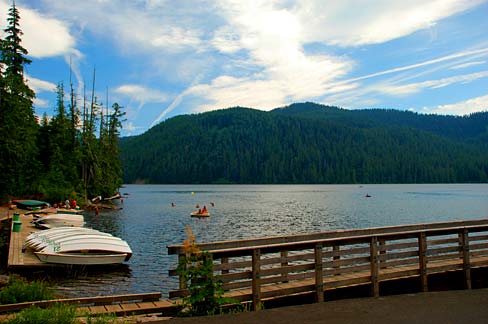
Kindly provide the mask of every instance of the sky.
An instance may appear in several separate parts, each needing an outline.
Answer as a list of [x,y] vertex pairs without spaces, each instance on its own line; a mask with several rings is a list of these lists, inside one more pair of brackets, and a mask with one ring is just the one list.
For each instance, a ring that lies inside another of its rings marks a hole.
[[[37,115],[53,115],[56,103],[54,88],[62,81],[67,91],[71,80],[81,106],[84,90],[89,99],[96,70],[95,94],[99,102],[110,107],[115,102],[124,107],[127,120],[123,123],[122,136],[138,135],[159,123],[176,115],[197,113],[238,106],[254,108],[266,111],[298,102],[308,101],[350,109],[379,108],[406,110],[430,114],[464,115],[488,109],[488,0],[411,0],[407,1],[375,0],[307,1],[175,0],[15,0],[21,16],[22,44],[28,51],[32,63],[25,68],[27,83],[36,92],[35,111]],[[0,0],[0,22],[5,29],[10,0]]]

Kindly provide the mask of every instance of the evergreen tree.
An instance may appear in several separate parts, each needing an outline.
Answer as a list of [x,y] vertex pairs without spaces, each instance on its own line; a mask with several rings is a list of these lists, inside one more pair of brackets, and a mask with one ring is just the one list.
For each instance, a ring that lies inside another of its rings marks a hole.
[[36,139],[38,127],[33,108],[34,93],[28,86],[24,77],[24,67],[32,62],[25,56],[29,53],[21,44],[22,31],[19,26],[20,16],[14,1],[9,10],[6,29],[4,30],[5,36],[1,43],[0,108],[0,197],[25,195],[36,191],[38,162],[37,155]]

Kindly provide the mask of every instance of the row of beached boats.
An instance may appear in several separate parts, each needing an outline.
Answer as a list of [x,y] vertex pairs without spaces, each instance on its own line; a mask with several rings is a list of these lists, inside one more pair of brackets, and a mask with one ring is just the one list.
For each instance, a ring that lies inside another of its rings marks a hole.
[[43,262],[52,263],[78,265],[91,265],[114,264],[121,263],[129,260],[132,255],[132,251],[127,242],[108,233],[101,232],[93,229],[80,227],[58,227],[30,234],[27,238],[24,247],[32,249],[37,257]]
[[32,222],[35,227],[43,230],[29,234],[24,244],[23,250],[31,249],[41,262],[50,263],[72,265],[95,265],[118,264],[129,260],[132,255],[132,251],[127,242],[110,234],[93,229],[83,227],[85,223],[84,218],[80,210],[75,210],[57,209],[47,206],[42,206],[48,208],[32,210],[25,215],[31,214],[33,218]]

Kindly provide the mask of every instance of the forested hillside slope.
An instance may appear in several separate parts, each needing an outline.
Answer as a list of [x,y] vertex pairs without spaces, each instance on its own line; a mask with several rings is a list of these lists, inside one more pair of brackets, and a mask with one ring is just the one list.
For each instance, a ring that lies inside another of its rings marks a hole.
[[419,183],[488,182],[488,113],[479,113],[462,117],[429,115],[393,110],[372,109],[366,110],[348,110],[309,103],[301,103],[267,112],[246,108],[231,108],[199,114],[178,116],[167,120],[143,134],[120,141],[125,183],[355,183]]

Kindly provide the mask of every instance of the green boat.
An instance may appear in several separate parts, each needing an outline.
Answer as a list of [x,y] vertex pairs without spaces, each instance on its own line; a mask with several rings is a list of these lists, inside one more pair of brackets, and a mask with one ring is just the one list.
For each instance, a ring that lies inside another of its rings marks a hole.
[[29,210],[42,209],[40,208],[48,207],[51,205],[50,204],[46,202],[35,200],[14,200],[12,201],[15,205],[16,203],[17,208]]

